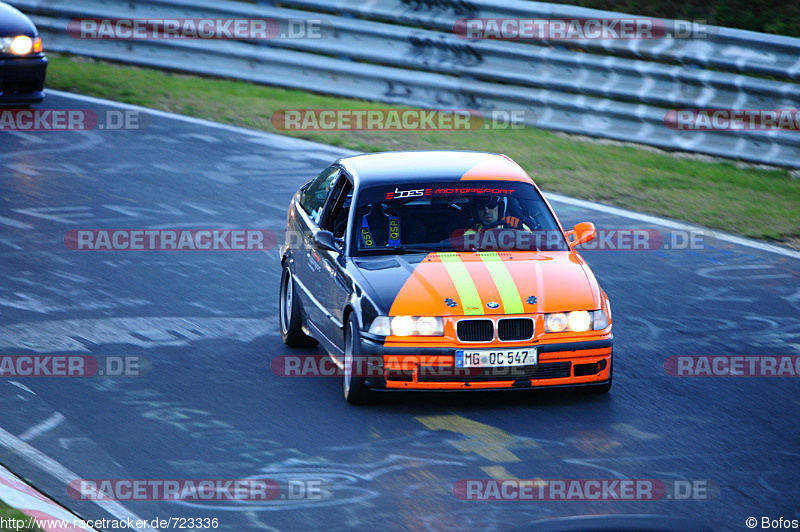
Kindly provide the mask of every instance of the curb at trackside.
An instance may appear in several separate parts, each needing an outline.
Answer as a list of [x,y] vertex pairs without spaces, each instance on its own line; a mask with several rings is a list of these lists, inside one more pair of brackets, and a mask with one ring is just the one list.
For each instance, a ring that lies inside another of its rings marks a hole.
[[[82,521],[75,515],[44,495],[34,489],[0,464],[0,500],[30,517],[35,524],[46,532],[65,531],[97,531],[93,528],[75,526],[74,524]],[[25,525],[28,525],[29,521],[25,521]]]
[[[81,479],[78,475],[21,439],[0,427],[0,446],[20,457],[29,464],[48,474],[66,486],[72,481]],[[142,518],[133,513],[117,501],[103,498],[91,501],[115,519],[123,521],[143,522]],[[135,528],[137,530],[159,530],[145,522],[144,524]],[[17,478],[15,485],[23,488],[27,485]],[[38,493],[28,486],[28,493]],[[40,494],[39,498],[49,500]],[[7,504],[14,506],[10,501],[6,500]],[[70,530],[61,528],[55,530]],[[0,498],[4,497],[0,492]],[[13,491],[9,493],[13,495]]]

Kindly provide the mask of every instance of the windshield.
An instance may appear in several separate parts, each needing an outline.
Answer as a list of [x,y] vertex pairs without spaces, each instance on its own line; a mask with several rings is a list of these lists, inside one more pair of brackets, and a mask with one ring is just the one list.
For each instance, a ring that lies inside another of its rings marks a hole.
[[360,192],[354,220],[354,235],[357,253],[385,253],[447,251],[496,251],[567,250],[567,244],[555,219],[535,187],[521,182],[473,181],[469,182],[423,183],[409,185],[372,187]]

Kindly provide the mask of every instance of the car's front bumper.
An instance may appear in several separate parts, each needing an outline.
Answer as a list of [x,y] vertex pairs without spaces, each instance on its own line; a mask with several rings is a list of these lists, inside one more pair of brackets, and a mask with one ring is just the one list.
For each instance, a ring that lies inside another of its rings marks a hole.
[[44,98],[44,87],[48,62],[45,56],[28,58],[10,58],[4,57],[0,58],[0,106],[24,105],[41,102]]
[[474,369],[454,367],[455,351],[464,347],[388,347],[368,339],[362,339],[361,351],[369,367],[366,374],[368,386],[376,389],[399,390],[458,390],[531,388],[592,385],[609,382],[613,344],[613,338],[610,334],[606,337],[584,341],[535,344],[538,349],[539,356],[538,365],[498,368]]

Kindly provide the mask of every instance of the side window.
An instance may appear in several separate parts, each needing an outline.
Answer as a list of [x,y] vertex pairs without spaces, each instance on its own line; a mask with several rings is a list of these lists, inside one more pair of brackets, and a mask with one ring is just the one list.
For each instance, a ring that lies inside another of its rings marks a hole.
[[353,186],[346,176],[342,176],[336,186],[326,207],[319,224],[321,228],[333,232],[335,237],[340,238],[344,237],[350,207],[351,203]]
[[317,176],[306,186],[301,195],[300,200],[300,205],[312,218],[315,222],[319,222],[319,217],[329,192],[334,183],[341,172],[340,168],[332,167],[327,168]]

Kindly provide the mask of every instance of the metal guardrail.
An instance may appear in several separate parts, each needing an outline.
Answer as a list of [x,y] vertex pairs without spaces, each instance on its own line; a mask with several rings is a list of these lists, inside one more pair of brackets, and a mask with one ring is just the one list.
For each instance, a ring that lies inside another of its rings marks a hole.
[[[510,1],[499,7],[487,1],[446,3],[417,0],[373,0],[367,4],[356,0],[280,0],[281,7],[208,0],[144,0],[134,3],[121,0],[13,0],[13,4],[33,17],[49,49],[170,69],[195,72],[352,97],[433,108],[492,110],[524,109],[537,127],[792,167],[800,167],[800,131],[675,131],[665,127],[665,113],[674,108],[778,109],[799,107],[800,85],[791,82],[800,75],[800,40],[713,27],[707,39],[630,41],[574,41],[569,44],[588,51],[576,51],[542,42],[467,41],[453,34],[454,21],[464,17],[573,18],[621,17],[617,14],[535,2]],[[321,39],[278,39],[254,42],[207,40],[94,41],[74,39],[65,33],[69,19],[78,18],[198,18],[207,17],[275,19],[283,24],[290,20],[327,20],[333,25],[331,34]],[[783,80],[763,79],[738,72],[779,77]]]
[[[800,39],[720,27],[709,27],[708,38],[698,39],[621,40],[586,40],[574,41],[579,46],[590,51],[617,55],[641,57],[661,62],[668,60],[683,64],[693,64],[709,68],[792,79],[800,79]],[[451,32],[455,21],[462,18],[492,18],[581,19],[618,18],[622,14],[574,6],[521,0],[424,0],[331,0],[257,0],[261,4],[279,3],[280,5],[314,11],[342,14]],[[627,18],[642,18],[634,15],[622,15]],[[666,21],[668,27],[672,26],[674,21]]]

